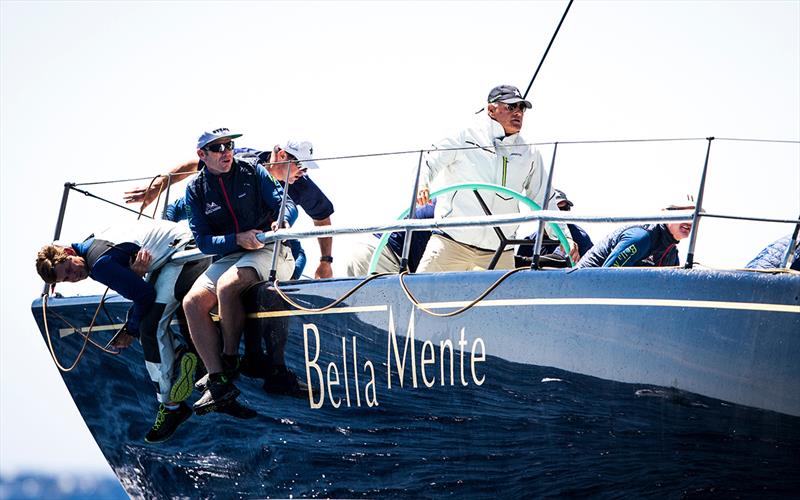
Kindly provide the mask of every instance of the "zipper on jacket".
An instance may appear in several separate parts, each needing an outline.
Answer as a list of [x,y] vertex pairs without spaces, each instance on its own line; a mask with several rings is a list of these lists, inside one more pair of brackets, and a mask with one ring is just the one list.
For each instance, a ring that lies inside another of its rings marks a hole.
[[504,187],[506,186],[507,178],[508,157],[504,156],[502,158],[503,169],[502,172],[502,184],[500,184]]
[[234,222],[236,235],[240,232],[239,229],[238,221],[235,214],[231,204],[227,193],[221,175],[218,179],[226,204]]

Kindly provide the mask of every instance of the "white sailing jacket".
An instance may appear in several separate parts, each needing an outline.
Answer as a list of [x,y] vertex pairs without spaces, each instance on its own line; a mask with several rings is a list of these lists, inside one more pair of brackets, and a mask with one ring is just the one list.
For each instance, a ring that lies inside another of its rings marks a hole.
[[[430,188],[432,183],[443,186],[467,183],[487,183],[499,185],[524,194],[543,208],[547,172],[538,149],[527,145],[518,133],[506,137],[503,127],[484,113],[477,117],[472,125],[455,136],[445,139],[435,146],[436,150],[427,154],[421,170],[419,186]],[[435,218],[479,216],[485,215],[477,199],[470,189],[438,196],[435,212]],[[448,228],[446,232],[456,241],[488,250],[495,250],[499,244],[499,240],[492,227],[469,227],[465,228]],[[479,191],[493,215],[519,213],[519,204],[517,200],[499,193]],[[519,225],[500,226],[507,238],[513,238]],[[558,224],[568,241],[573,245],[570,235],[565,224]],[[559,210],[555,203],[548,202],[547,210]],[[555,234],[548,229],[548,234],[555,239]]]

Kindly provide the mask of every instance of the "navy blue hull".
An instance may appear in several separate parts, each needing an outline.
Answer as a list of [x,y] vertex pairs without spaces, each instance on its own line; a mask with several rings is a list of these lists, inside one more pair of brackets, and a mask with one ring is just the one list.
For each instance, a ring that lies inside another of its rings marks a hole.
[[[259,379],[239,378],[240,400],[260,412],[257,418],[245,422],[223,415],[192,416],[166,444],[148,446],[141,440],[155,416],[156,404],[138,346],[115,358],[92,350],[64,380],[93,435],[129,493],[140,496],[259,497],[451,496],[650,495],[794,496],[800,489],[800,280],[797,276],[705,271],[587,270],[515,274],[471,311],[445,320],[413,310],[394,277],[376,280],[328,313],[305,314],[283,305],[266,286],[253,291],[249,331],[271,342],[286,336],[285,363],[316,391],[301,398],[265,394]],[[407,283],[417,297],[441,312],[449,309],[438,302],[471,300],[502,273],[484,273],[409,276]],[[293,300],[318,308],[356,284],[356,280],[283,285]],[[51,300],[50,306],[79,326],[88,325],[97,298]],[[65,362],[75,358],[82,339],[75,334],[54,339],[57,355]],[[110,317],[100,316],[103,323],[121,323],[127,303],[115,298],[107,307]],[[66,326],[51,317],[51,332]],[[41,327],[40,304],[33,309]]]

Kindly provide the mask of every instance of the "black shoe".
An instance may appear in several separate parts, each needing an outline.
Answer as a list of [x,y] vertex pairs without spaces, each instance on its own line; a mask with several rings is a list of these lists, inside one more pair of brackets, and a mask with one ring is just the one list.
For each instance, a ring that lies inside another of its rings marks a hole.
[[199,416],[213,411],[217,411],[219,407],[234,400],[239,396],[240,392],[230,380],[224,375],[219,375],[219,378],[215,377],[209,379],[206,388],[200,398],[193,405],[194,410]]
[[148,443],[160,443],[165,441],[171,437],[179,426],[192,415],[192,411],[185,403],[181,403],[177,409],[172,410],[167,409],[164,404],[160,405],[153,427],[149,430],[144,439]]
[[227,403],[217,406],[216,410],[217,412],[227,414],[240,419],[250,419],[255,417],[259,414],[252,409],[243,405],[236,400],[234,400]]
[[303,382],[290,370],[285,366],[281,366],[273,367],[265,379],[263,387],[266,392],[273,394],[286,395],[294,397],[303,398],[308,396],[308,386]]
[[173,402],[180,402],[184,401],[190,397],[193,390],[193,384],[195,372],[197,368],[198,360],[197,356],[190,352],[184,352],[178,359],[178,371],[169,394],[169,400]]
[[[230,380],[235,380],[239,376],[241,364],[238,355],[228,355],[222,354],[221,358],[223,370],[223,374]],[[207,373],[196,381],[194,385],[195,389],[202,393],[205,392],[208,385],[209,374]]]

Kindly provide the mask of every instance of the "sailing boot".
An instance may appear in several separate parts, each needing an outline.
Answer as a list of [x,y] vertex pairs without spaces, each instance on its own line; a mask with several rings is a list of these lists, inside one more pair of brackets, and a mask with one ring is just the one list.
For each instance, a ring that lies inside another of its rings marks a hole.
[[[230,355],[222,354],[221,357],[223,372],[230,380],[235,380],[239,375],[241,368],[241,363],[238,355]],[[209,374],[207,373],[197,381],[193,386],[201,393],[206,391],[208,383]]]
[[202,395],[193,405],[194,410],[199,416],[213,411],[217,411],[219,407],[234,400],[239,396],[240,392],[225,374],[210,374]]
[[194,378],[198,363],[198,359],[196,355],[185,350],[178,358],[178,371],[169,394],[169,400],[173,402],[182,402],[189,398],[194,388]]
[[263,385],[264,390],[268,393],[303,398],[308,396],[308,385],[302,381],[289,369],[284,365],[280,365],[271,367]]
[[179,426],[191,416],[192,411],[185,403],[181,402],[177,409],[171,410],[167,408],[164,404],[160,404],[154,425],[148,432],[144,438],[145,442],[150,443],[160,443],[165,441],[171,437]]

